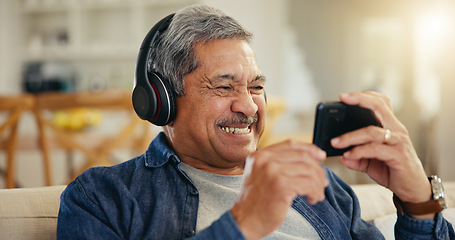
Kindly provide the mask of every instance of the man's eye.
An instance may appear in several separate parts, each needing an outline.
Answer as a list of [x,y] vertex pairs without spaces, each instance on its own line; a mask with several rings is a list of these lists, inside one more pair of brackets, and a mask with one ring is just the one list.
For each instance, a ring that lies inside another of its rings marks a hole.
[[264,87],[262,86],[253,86],[255,87],[250,87],[251,90],[256,91],[260,91],[264,89]]
[[228,90],[232,88],[229,86],[218,86],[217,89],[224,90]]

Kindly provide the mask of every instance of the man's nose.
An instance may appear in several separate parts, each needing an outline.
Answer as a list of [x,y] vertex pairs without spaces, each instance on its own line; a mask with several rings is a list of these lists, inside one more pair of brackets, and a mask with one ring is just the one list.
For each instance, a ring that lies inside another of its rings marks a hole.
[[237,93],[232,103],[231,108],[232,112],[239,112],[244,114],[247,116],[253,116],[257,113],[258,109],[258,105],[254,102],[253,97],[248,91],[246,91],[244,92]]

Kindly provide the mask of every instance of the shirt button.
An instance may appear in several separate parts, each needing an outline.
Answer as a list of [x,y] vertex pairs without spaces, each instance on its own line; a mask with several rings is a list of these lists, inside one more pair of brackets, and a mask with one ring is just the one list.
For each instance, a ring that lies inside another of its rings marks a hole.
[[192,189],[191,189],[190,193],[193,195],[198,195],[198,190],[194,188]]
[[194,236],[195,234],[195,230],[190,230],[186,232],[186,237]]

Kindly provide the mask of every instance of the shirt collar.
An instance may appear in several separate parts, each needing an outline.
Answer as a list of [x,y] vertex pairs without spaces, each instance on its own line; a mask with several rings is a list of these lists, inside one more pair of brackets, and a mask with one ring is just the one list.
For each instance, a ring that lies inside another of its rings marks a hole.
[[145,159],[145,166],[155,168],[160,167],[167,163],[169,160],[173,159],[178,162],[180,161],[175,153],[171,148],[166,136],[164,132],[160,132],[155,138],[150,145],[148,149],[145,154],[146,158]]

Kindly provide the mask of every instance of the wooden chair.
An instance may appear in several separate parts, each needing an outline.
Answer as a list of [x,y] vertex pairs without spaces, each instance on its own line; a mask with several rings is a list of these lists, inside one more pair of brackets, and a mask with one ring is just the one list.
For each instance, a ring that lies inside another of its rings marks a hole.
[[17,136],[17,130],[19,121],[21,116],[25,110],[31,109],[34,102],[32,96],[28,95],[22,95],[20,96],[0,96],[0,112],[4,113],[6,117],[3,123],[0,123],[0,149],[5,150],[6,158],[6,171],[5,178],[6,188],[15,188],[15,159]]
[[258,148],[262,148],[267,146],[274,142],[273,141],[274,137],[273,132],[273,128],[280,116],[284,113],[286,106],[285,102],[282,98],[272,96],[268,98],[267,104],[266,108],[267,120],[265,128],[263,133],[258,143]]
[[[150,132],[150,123],[143,121],[136,116],[133,110],[131,100],[131,92],[117,91],[105,91],[101,92],[65,93],[47,93],[36,95],[34,111],[36,118],[39,132],[42,151],[44,159],[50,159],[51,148],[58,147],[65,149],[68,152],[81,152],[85,159],[84,166],[76,171],[70,170],[70,181],[89,167],[98,166],[107,166],[115,164],[112,160],[114,150],[120,147],[127,146],[129,149],[138,153],[145,151],[151,139]],[[127,118],[126,122],[123,126],[116,125],[108,127],[103,124],[109,119],[105,118],[97,128],[107,128],[108,135],[106,131],[101,133],[94,131],[95,126],[79,129],[80,130],[62,128],[55,119],[55,114],[59,111],[70,111],[79,108],[97,111],[101,111],[103,118],[106,112],[113,113],[113,118],[117,118],[122,114]]]

